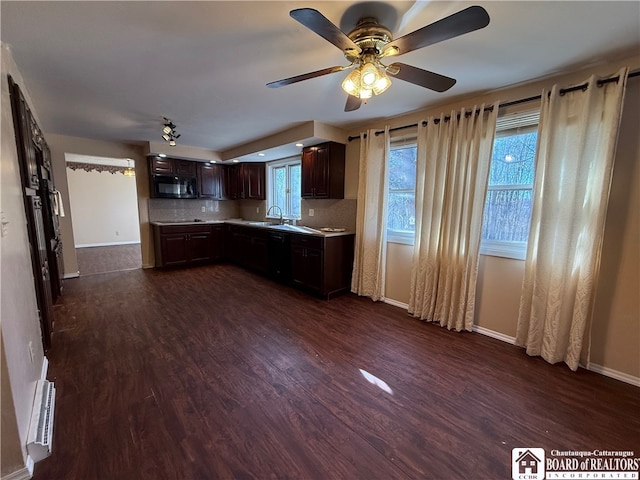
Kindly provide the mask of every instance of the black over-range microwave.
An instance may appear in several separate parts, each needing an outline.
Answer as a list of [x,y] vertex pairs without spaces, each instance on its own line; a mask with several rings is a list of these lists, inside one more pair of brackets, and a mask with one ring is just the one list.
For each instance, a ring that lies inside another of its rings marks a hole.
[[152,175],[151,180],[151,195],[155,198],[177,198],[184,199],[197,198],[197,180],[195,176]]

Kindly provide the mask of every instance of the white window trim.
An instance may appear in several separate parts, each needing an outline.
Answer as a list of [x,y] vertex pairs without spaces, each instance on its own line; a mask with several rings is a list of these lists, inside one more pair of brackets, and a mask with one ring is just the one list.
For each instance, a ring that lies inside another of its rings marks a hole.
[[414,245],[415,241],[415,232],[394,230],[387,230],[387,243],[393,243],[409,245]]
[[[485,240],[481,239],[480,249],[479,254],[487,256],[493,256],[521,260],[525,260],[527,250],[528,242]],[[520,112],[502,117],[497,119],[496,126],[496,138],[508,134],[507,132],[522,128],[524,131],[533,126],[539,125],[539,110],[534,111]],[[488,186],[488,191],[505,190],[533,190],[533,185],[525,184],[527,185],[492,185]]]
[[[293,157],[289,157],[267,163],[266,188],[266,206],[267,210],[274,204],[272,198],[273,169],[279,167],[294,165],[301,165],[301,156],[295,156]],[[290,219],[300,220],[301,216],[288,215],[283,213],[283,218]],[[269,215],[265,215],[265,218],[270,219],[280,219],[280,216],[273,213]]]
[[[415,240],[415,232],[403,230],[394,230],[387,228],[387,243],[394,243],[414,246]],[[417,139],[414,133],[413,135],[398,138],[393,140],[391,143],[390,149],[398,149],[412,147],[417,147]],[[413,192],[414,198],[415,200],[416,185],[412,190],[404,189],[393,191],[399,193],[406,193]],[[388,197],[389,189],[386,194]]]
[[479,254],[487,256],[494,256],[522,260],[526,260],[527,242],[514,242],[490,240],[482,240]]

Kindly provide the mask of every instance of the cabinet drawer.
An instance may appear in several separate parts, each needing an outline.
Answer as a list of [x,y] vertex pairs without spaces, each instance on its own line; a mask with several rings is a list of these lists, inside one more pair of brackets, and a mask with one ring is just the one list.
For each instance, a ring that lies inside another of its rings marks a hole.
[[206,234],[211,232],[211,226],[207,225],[202,226],[194,225],[177,225],[175,226],[159,226],[160,234],[164,235],[168,234],[195,233],[202,233]]
[[292,234],[291,239],[291,244],[294,245],[301,246],[309,248],[322,249],[324,245],[324,238],[315,236],[304,235],[300,235]]

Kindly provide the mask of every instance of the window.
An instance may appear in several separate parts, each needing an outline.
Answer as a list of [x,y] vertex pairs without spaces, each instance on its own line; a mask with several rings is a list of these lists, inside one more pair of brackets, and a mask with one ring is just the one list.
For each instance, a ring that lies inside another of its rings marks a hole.
[[[295,157],[268,163],[267,168],[267,208],[276,205],[282,210],[283,217],[301,219],[301,162],[299,157]],[[279,212],[275,209],[270,212],[270,217],[279,217]]]
[[417,148],[415,144],[392,145],[389,158],[389,179],[388,202],[387,237],[388,242],[414,244],[415,222],[415,197],[416,175],[416,154]]
[[535,160],[539,112],[531,112],[498,119],[489,175],[487,196],[485,205],[480,254],[520,259],[525,259],[530,224],[533,196],[533,186],[535,171]]

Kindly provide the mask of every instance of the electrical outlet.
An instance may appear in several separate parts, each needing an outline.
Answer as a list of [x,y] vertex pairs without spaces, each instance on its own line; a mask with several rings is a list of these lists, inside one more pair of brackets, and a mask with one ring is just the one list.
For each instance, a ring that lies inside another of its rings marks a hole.
[[314,210],[315,209],[309,209],[309,211],[308,215],[311,217],[313,217],[315,213]]
[[206,206],[202,206],[201,208],[201,212],[204,213],[206,212]]
[[256,213],[260,213],[260,209],[258,206],[256,209]]

